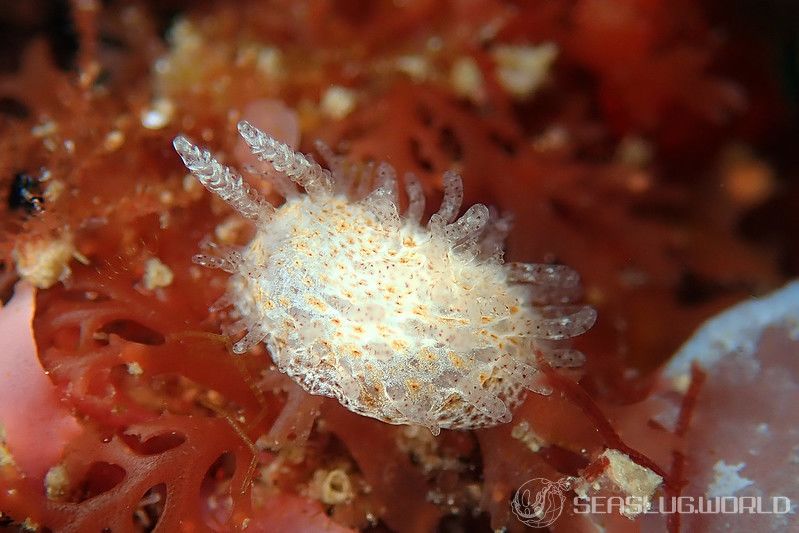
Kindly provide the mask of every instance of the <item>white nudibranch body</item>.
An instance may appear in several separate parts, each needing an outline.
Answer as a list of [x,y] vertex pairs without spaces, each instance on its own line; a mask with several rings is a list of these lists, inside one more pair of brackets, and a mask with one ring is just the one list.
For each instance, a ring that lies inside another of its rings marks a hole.
[[[210,190],[256,224],[256,236],[243,249],[216,249],[215,255],[197,255],[194,261],[232,273],[227,293],[212,309],[231,307],[237,322],[227,327],[228,333],[247,332],[232,348],[240,354],[264,340],[277,367],[311,393],[333,397],[354,412],[395,424],[419,424],[437,434],[441,428],[469,429],[507,422],[526,389],[546,393],[538,378],[534,353],[542,353],[555,365],[577,366],[583,355],[568,348],[557,348],[556,341],[579,335],[594,325],[595,310],[571,303],[579,292],[579,277],[565,266],[502,262],[502,246],[509,224],[478,203],[457,218],[462,198],[462,181],[456,173],[446,173],[443,204],[425,226],[421,224],[425,199],[419,182],[412,174],[404,177],[408,208],[401,214],[395,169],[385,163],[378,166],[374,190],[370,170],[357,174],[323,144],[318,147],[332,169],[328,170],[243,121],[238,129],[256,156],[270,167],[263,174],[287,200],[277,209],[248,187],[240,175],[179,135],[173,144],[189,170]],[[301,195],[294,183],[306,189]]]

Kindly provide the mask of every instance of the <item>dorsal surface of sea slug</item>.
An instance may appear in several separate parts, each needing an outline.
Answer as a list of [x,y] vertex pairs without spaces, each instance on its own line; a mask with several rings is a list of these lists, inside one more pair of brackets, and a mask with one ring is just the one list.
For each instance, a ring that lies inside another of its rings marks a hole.
[[543,391],[534,354],[541,353],[557,365],[579,366],[583,355],[558,343],[588,330],[596,320],[593,308],[572,303],[579,290],[579,276],[566,266],[502,262],[503,243],[509,224],[481,204],[472,205],[461,217],[462,179],[452,171],[444,174],[444,196],[440,209],[422,225],[425,199],[420,183],[411,173],[404,177],[407,207],[401,214],[398,183],[393,167],[384,163],[377,168],[374,187],[371,172],[356,172],[321,143],[318,150],[328,162],[329,170],[243,121],[238,130],[255,155],[269,168],[261,172],[287,200],[276,208],[248,186],[241,175],[180,135],[173,144],[187,167],[203,185],[256,224],[256,234],[249,244],[240,249],[217,249],[215,255],[195,255],[196,262],[232,273],[226,294],[211,309],[229,308],[235,323],[226,327],[229,333],[247,332],[232,348],[238,354],[264,341],[276,366],[311,393],[332,397],[354,412],[394,424],[419,424],[437,434],[441,428],[470,429],[507,422],[526,390]]

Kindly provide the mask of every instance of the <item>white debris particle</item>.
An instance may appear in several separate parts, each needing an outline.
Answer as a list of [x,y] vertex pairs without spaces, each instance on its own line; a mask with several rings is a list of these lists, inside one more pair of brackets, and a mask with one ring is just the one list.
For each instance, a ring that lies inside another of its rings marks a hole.
[[403,427],[401,431],[397,433],[397,446],[401,451],[410,455],[415,463],[420,466],[426,475],[434,470],[451,469],[457,468],[457,459],[446,457],[441,454],[439,450],[438,442],[431,433],[421,426],[412,425]]
[[149,258],[145,264],[145,270],[142,282],[145,289],[152,290],[169,286],[174,279],[174,275],[170,268],[163,263],[157,258]]
[[585,482],[582,478],[578,478],[575,482],[573,489],[576,496],[581,500],[586,500],[589,496],[588,490],[592,488],[590,484]]
[[524,45],[520,46],[503,45],[493,48],[493,57],[496,63],[498,79],[501,85],[512,95],[517,98],[522,99],[529,97],[539,88],[546,79],[551,67],[558,53],[558,47],[553,43],[545,43],[537,46]]
[[732,496],[738,491],[748,486],[754,484],[752,480],[740,476],[739,473],[746,465],[746,463],[732,464],[726,464],[722,459],[714,464],[713,469],[715,477],[706,490],[706,495],[711,498],[719,497]]
[[143,375],[143,370],[140,364],[134,361],[134,362],[127,363],[127,370],[128,374],[135,376]]
[[752,148],[746,145],[736,143],[724,149],[720,157],[720,185],[723,191],[733,203],[742,208],[749,208],[762,203],[774,193],[777,187],[777,181],[774,168],[765,161],[757,157]]
[[47,121],[34,127],[31,130],[32,135],[39,138],[47,137],[55,133],[58,129],[58,125],[52,120]]
[[258,53],[256,65],[257,70],[267,77],[270,78],[279,78],[284,74],[283,59],[282,53],[277,47],[262,47]]
[[234,64],[237,68],[245,67],[256,63],[259,52],[259,46],[252,44],[244,44],[237,49]]
[[514,426],[511,432],[511,436],[524,444],[533,452],[538,452],[541,448],[544,442],[532,429],[527,421],[521,421],[520,423]]
[[6,440],[6,434],[4,426],[0,423],[0,467],[10,466],[14,466],[15,464],[13,457],[10,452],[5,446]]
[[637,136],[628,136],[623,138],[617,147],[616,154],[616,158],[621,164],[632,167],[643,167],[647,165],[651,162],[654,155],[654,149],[652,144],[644,138]]
[[78,250],[76,249],[73,253],[73,258],[83,265],[89,265],[90,261],[88,257],[87,257]]
[[8,449],[4,444],[0,444],[0,467],[11,466],[15,465],[13,457]]
[[202,271],[198,268],[194,266],[190,266],[188,271],[190,276],[193,281],[199,281],[202,277]]
[[478,30],[478,34],[479,40],[484,43],[494,39],[502,28],[506,26],[511,16],[506,13],[503,13],[490,20]]
[[140,117],[141,122],[144,127],[148,129],[155,130],[164,128],[170,122],[174,115],[175,109],[174,105],[171,100],[164,98],[159,98],[153,103],[151,107],[142,111]]
[[181,19],[175,23],[169,33],[169,39],[173,48],[178,48],[188,53],[199,51],[203,43],[202,35],[199,31],[189,20]]
[[170,205],[174,202],[175,198],[173,192],[169,190],[162,190],[159,194],[159,199],[162,204],[166,205]]
[[418,55],[405,55],[397,58],[395,63],[397,70],[406,74],[415,82],[420,82],[429,78],[431,73],[431,68],[429,62],[425,57]]
[[238,243],[246,230],[249,226],[248,222],[240,217],[232,215],[228,217],[215,227],[214,234],[221,244],[233,245]]
[[354,496],[352,485],[349,476],[343,469],[337,468],[330,471],[322,469],[318,470],[314,473],[313,479],[309,488],[312,496],[317,498],[323,503],[329,505],[337,505],[351,501]]
[[602,454],[609,462],[605,475],[623,492],[644,505],[641,509],[636,505],[622,510],[622,514],[628,518],[632,518],[641,512],[649,508],[651,499],[657,488],[662,484],[663,478],[651,470],[632,461],[629,456],[617,450],[609,449]]
[[561,125],[556,124],[549,127],[544,131],[533,139],[533,148],[539,152],[546,152],[562,150],[566,147],[571,140],[571,136],[568,130]]
[[186,192],[191,200],[197,200],[203,197],[204,187],[190,174],[186,174],[183,178],[182,183],[182,187],[184,192]]
[[51,203],[55,201],[62,194],[65,189],[65,185],[62,181],[54,179],[46,182],[47,184],[43,192],[43,196],[45,200],[45,203]]
[[51,500],[60,500],[67,494],[69,487],[69,478],[66,468],[62,465],[56,465],[48,470],[44,481],[47,498]]
[[103,143],[103,147],[106,151],[111,152],[115,151],[123,145],[125,141],[125,136],[123,132],[119,130],[113,130],[107,134],[105,138]]
[[460,96],[467,98],[473,102],[479,102],[483,100],[485,96],[484,78],[479,67],[473,58],[469,57],[461,57],[454,62],[450,74],[450,82],[455,92]]
[[692,379],[689,374],[681,374],[671,379],[671,384],[674,391],[684,395],[688,392]]
[[324,94],[321,101],[320,106],[323,113],[330,118],[337,120],[342,119],[351,113],[355,107],[356,103],[356,93],[350,89],[340,86],[334,86],[328,88]]
[[60,237],[51,239],[37,239],[18,244],[12,253],[16,266],[17,273],[24,279],[38,288],[43,289],[50,288],[58,282],[67,279],[71,273],[68,264],[74,254],[75,249],[71,234],[65,232]]

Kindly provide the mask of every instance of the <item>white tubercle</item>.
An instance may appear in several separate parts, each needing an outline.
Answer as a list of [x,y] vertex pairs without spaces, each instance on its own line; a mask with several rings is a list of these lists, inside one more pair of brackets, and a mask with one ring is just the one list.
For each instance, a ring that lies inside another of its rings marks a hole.
[[537,370],[535,353],[543,353],[551,365],[571,367],[582,364],[583,354],[555,342],[583,333],[595,322],[595,310],[574,303],[580,282],[573,270],[557,265],[503,264],[502,242],[510,224],[479,203],[457,218],[464,192],[461,177],[452,171],[444,175],[444,200],[426,227],[422,222],[425,200],[419,180],[411,174],[404,177],[408,208],[402,215],[396,173],[389,164],[380,164],[372,185],[372,166],[350,165],[324,145],[317,145],[331,172],[243,121],[238,130],[256,155],[276,172],[302,186],[308,194],[292,195],[277,209],[256,196],[235,173],[180,136],[174,145],[188,167],[208,189],[219,195],[244,215],[258,221],[255,237],[242,250],[195,256],[198,263],[232,272],[227,293],[213,308],[233,307],[228,316],[240,320],[226,330],[246,329],[246,335],[233,346],[239,354],[264,340],[276,365],[309,392],[334,397],[352,411],[391,423],[425,425],[435,434],[442,428],[468,429],[506,423],[527,390],[546,392]]

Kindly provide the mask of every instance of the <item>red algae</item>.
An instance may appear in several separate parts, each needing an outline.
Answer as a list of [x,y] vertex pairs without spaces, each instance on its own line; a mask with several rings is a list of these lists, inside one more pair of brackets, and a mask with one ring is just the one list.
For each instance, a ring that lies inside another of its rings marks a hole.
[[[791,385],[775,369],[794,375],[785,356],[796,349],[783,330],[768,332],[757,345],[761,371],[744,383],[739,360],[725,359],[705,378],[698,366],[686,390],[663,387],[655,372],[703,320],[745,296],[762,293],[796,272],[781,270],[780,255],[790,231],[783,229],[776,244],[743,238],[741,227],[757,209],[767,209],[785,184],[759,151],[757,132],[777,121],[760,85],[725,68],[730,50],[698,3],[645,0],[586,0],[538,3],[450,1],[277,1],[170,2],[167,11],[152,2],[71,2],[68,14],[77,39],[68,46],[48,47],[47,2],[31,2],[31,12],[11,9],[10,23],[45,30],[8,48],[19,68],[0,74],[0,183],[3,189],[0,294],[7,301],[20,276],[38,285],[33,328],[43,379],[80,429],[31,481],[0,457],[0,524],[53,530],[172,531],[456,531],[525,530],[509,505],[516,490],[531,478],[586,480],[602,486],[590,494],[618,494],[614,468],[641,469],[664,480],[658,494],[698,495],[721,476],[770,480],[763,490],[788,490],[761,460],[737,471],[741,441],[786,453],[790,438],[769,440],[756,425],[768,414],[745,404],[777,382],[787,399]],[[227,276],[192,265],[191,257],[211,239],[232,247],[246,243],[251,229],[188,178],[170,142],[181,131],[215,150],[228,164],[244,162],[234,141],[237,122],[253,120],[306,153],[319,138],[345,156],[355,174],[382,160],[419,176],[432,205],[442,194],[441,173],[456,169],[464,178],[466,204],[486,201],[514,218],[506,259],[568,264],[582,273],[585,298],[600,314],[596,327],[574,343],[588,358],[580,369],[545,369],[552,395],[530,394],[505,425],[474,431],[443,431],[439,436],[358,416],[328,399],[309,395],[273,367],[264,346],[234,357],[231,338],[217,333],[227,317],[208,308],[224,291]],[[583,515],[567,506],[552,530],[709,527],[680,517]],[[725,463],[714,471],[717,433],[728,434]],[[752,145],[745,158],[724,158],[718,146]],[[736,408],[745,433],[725,424],[725,406]],[[69,243],[60,254],[42,253],[52,243]],[[5,426],[9,444],[19,437],[19,427]],[[30,242],[43,244],[35,253],[24,252]],[[31,277],[29,263],[48,275]]]

